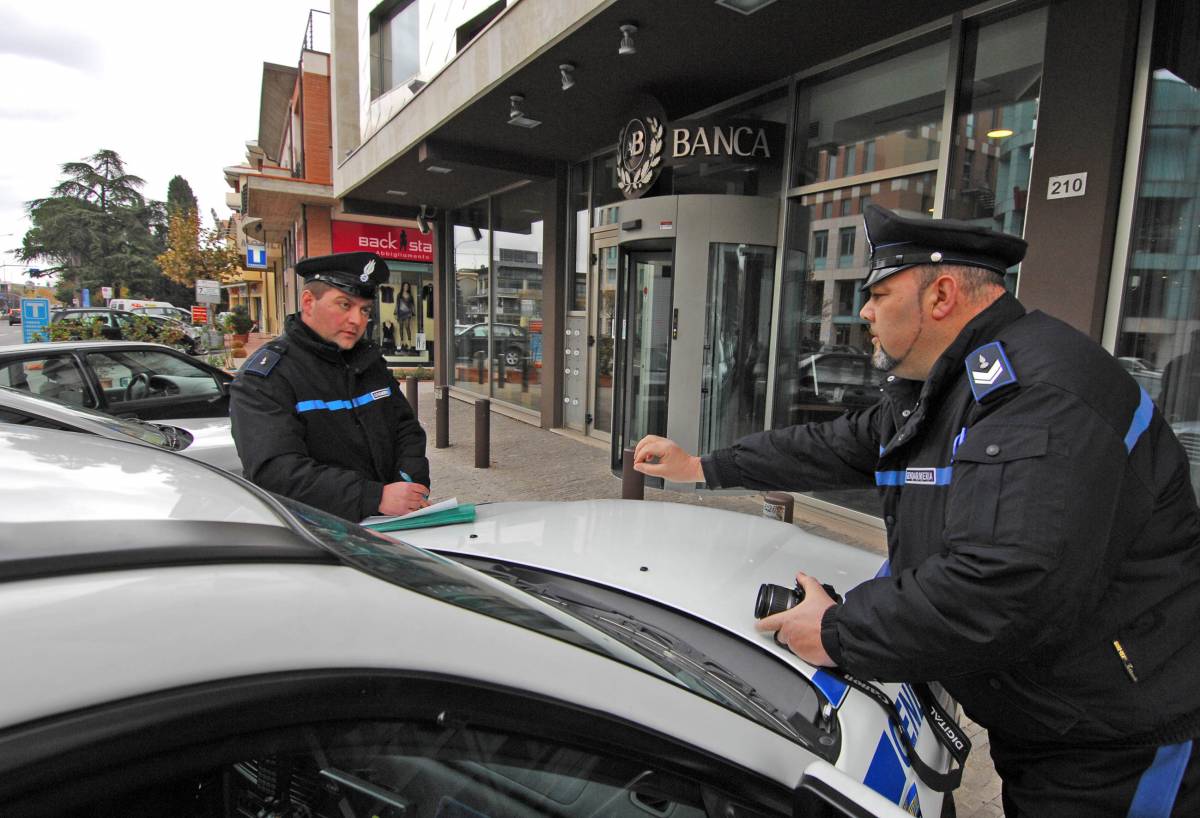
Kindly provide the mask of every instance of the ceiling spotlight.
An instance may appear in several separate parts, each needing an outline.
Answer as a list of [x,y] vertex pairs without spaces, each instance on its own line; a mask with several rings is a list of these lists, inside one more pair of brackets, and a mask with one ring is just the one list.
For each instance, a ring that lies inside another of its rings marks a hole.
[[575,85],[574,73],[575,67],[572,63],[564,63],[559,65],[559,68],[561,76],[562,90],[566,91]]
[[998,129],[991,130],[986,133],[987,137],[995,139],[1002,138],[1006,138],[1011,136],[1015,133],[1013,130],[1006,128],[996,128]]
[[428,234],[432,231],[428,220],[434,216],[434,210],[423,203],[420,207],[416,220],[421,234]]
[[621,55],[630,55],[636,53],[636,48],[632,38],[632,34],[637,32],[638,28],[633,24],[624,24],[619,27],[622,33],[622,37],[618,53]]
[[508,124],[525,128],[534,128],[541,124],[541,121],[533,119],[525,115],[520,106],[524,99],[524,95],[510,95],[511,108],[509,113]]

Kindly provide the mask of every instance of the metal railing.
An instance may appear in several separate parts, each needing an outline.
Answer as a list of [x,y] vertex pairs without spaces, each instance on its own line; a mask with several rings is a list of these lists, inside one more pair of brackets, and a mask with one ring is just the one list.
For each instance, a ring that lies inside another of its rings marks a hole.
[[302,46],[302,50],[315,51],[325,53],[331,53],[331,21],[329,12],[310,8]]

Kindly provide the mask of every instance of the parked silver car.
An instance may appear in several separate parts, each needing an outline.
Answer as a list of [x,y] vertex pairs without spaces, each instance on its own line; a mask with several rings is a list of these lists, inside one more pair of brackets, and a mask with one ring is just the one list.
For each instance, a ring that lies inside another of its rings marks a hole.
[[55,399],[83,408],[93,408],[108,414],[145,420],[229,417],[228,384],[234,377],[227,372],[165,345],[127,341],[66,341],[0,346],[0,385]]
[[190,457],[238,474],[242,468],[231,433],[229,418],[200,418],[151,422],[118,417],[5,387],[0,387],[0,423],[86,433],[117,440],[135,440]]

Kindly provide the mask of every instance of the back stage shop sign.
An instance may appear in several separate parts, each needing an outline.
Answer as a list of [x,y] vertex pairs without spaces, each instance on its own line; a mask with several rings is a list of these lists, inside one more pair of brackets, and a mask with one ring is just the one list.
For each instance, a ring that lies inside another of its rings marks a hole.
[[643,105],[643,110],[630,118],[620,132],[617,168],[618,184],[626,198],[638,198],[655,183],[664,166],[676,166],[696,162],[711,164],[774,164],[780,161],[784,140],[784,125],[776,122],[712,118],[668,123],[659,105]]
[[424,234],[414,228],[369,223],[335,220],[331,222],[333,252],[356,252],[365,251],[374,252],[386,259],[404,261],[432,263],[433,257],[432,233]]

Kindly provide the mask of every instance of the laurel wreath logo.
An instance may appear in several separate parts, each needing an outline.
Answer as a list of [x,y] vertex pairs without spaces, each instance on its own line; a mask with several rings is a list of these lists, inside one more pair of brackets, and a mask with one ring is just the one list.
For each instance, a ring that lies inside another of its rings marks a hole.
[[647,117],[646,122],[650,140],[646,158],[635,171],[630,172],[624,166],[622,162],[618,162],[616,168],[618,180],[618,185],[624,194],[628,196],[648,185],[653,177],[656,170],[661,164],[663,159],[663,144],[664,126],[656,117]]

